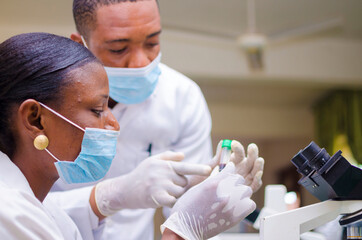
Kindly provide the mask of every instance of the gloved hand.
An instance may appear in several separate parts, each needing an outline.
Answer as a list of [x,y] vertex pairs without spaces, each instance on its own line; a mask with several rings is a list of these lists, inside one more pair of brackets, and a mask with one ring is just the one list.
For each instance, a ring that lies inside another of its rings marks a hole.
[[198,240],[210,238],[230,228],[239,222],[248,215],[255,209],[256,205],[250,198],[252,194],[252,189],[244,184],[244,178],[235,172],[235,164],[229,163],[221,172],[206,179],[206,180],[187,191],[175,204],[171,211],[171,215],[160,228],[162,232],[167,228],[183,238],[190,240]]
[[[232,152],[230,159],[230,161],[234,163],[236,167],[236,172],[245,178],[245,185],[250,186],[255,193],[261,186],[262,182],[261,178],[263,174],[264,163],[264,159],[258,156],[258,148],[256,144],[250,144],[247,151],[248,153],[246,157],[244,148],[239,141],[233,140],[231,144],[231,148]],[[222,140],[218,144],[216,153],[212,160],[207,164],[213,169],[212,176],[219,171],[219,165],[221,153]],[[189,185],[193,186],[199,183],[205,179],[198,176],[191,176],[189,179]]]
[[237,173],[241,175],[245,178],[245,184],[251,187],[254,193],[261,187],[262,183],[261,178],[263,174],[264,163],[264,159],[258,156],[259,154],[257,145],[253,143],[248,146],[247,152],[247,156],[245,156],[245,152],[243,146],[237,141],[233,140],[231,146],[233,152],[231,155],[230,161],[235,163]]
[[95,188],[95,199],[98,209],[102,215],[109,216],[122,209],[149,208],[155,208],[161,206],[165,206],[172,207],[178,197],[180,197],[186,190],[187,180],[184,175],[201,175],[208,176],[212,170],[208,165],[195,164],[180,162],[184,157],[183,153],[172,152],[168,151],[148,158],[141,162],[133,171],[128,174],[98,183]]

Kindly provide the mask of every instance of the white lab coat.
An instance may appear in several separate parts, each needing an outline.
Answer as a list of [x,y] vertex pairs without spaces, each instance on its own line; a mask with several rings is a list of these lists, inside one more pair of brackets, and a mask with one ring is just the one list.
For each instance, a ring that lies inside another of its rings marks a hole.
[[[133,170],[140,162],[148,157],[150,153],[147,151],[152,144],[151,155],[157,154],[169,150],[185,152],[185,161],[196,163],[205,163],[211,160],[212,154],[212,148],[210,135],[211,129],[211,117],[206,102],[200,89],[193,81],[163,64],[160,64],[161,72],[158,83],[154,92],[148,99],[141,103],[129,105],[117,104],[112,111],[120,125],[121,134],[118,140],[117,154],[106,177],[111,178],[125,174]],[[108,218],[104,222],[97,225],[96,219],[87,220],[86,217],[94,217],[89,212],[88,201],[91,188],[86,188],[87,194],[59,193],[55,197],[58,202],[75,221],[84,239],[92,239],[92,235],[98,240],[99,229],[105,228],[101,239],[144,240],[153,239],[153,217],[156,209],[123,210]],[[67,185],[59,180],[53,190],[67,190],[77,188],[85,185],[79,184]]]
[[50,239],[55,240],[61,239],[72,240],[82,240],[80,234],[75,224],[64,211],[55,205],[52,205],[49,209],[42,204],[35,196],[30,187],[25,177],[17,166],[4,154],[0,152],[0,212],[0,239],[13,240],[13,239],[30,240]]

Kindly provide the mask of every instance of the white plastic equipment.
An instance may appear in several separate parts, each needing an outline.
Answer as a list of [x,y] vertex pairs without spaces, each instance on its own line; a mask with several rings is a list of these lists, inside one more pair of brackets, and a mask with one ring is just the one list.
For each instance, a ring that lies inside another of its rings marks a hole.
[[264,217],[261,219],[260,234],[260,240],[299,240],[301,234],[333,220],[342,214],[352,213],[362,209],[362,200],[346,201],[337,201],[329,200],[323,202],[288,211],[269,216]]

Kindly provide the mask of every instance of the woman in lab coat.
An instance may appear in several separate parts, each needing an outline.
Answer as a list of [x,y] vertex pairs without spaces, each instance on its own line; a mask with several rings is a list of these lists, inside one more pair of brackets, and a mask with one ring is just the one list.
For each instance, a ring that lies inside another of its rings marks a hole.
[[[60,177],[64,181],[71,184],[96,181],[102,178],[108,170],[114,156],[119,129],[119,125],[108,108],[108,81],[102,64],[85,48],[69,39],[46,33],[30,33],[15,36],[0,44],[0,149],[1,153],[0,158],[0,239],[81,239],[78,229],[68,216],[55,205],[48,203],[46,208],[42,203],[54,182]],[[252,192],[251,188],[245,185],[243,177],[236,173],[234,164],[230,163],[224,170],[191,189],[181,197],[172,209],[171,216],[162,226],[163,239],[203,239],[211,237],[231,227],[254,210],[255,204],[250,198]],[[89,199],[92,210],[99,215],[93,189]]]
[[[77,229],[66,215],[55,207],[46,209],[41,203],[54,183],[60,176],[69,183],[93,180],[105,174],[113,157],[109,157],[113,152],[112,141],[117,139],[119,127],[114,117],[107,107],[108,95],[108,82],[101,64],[95,59],[93,55],[68,39],[45,33],[21,34],[0,44],[0,145],[0,151],[6,154],[1,156],[0,167],[0,182],[1,196],[0,200],[2,207],[0,211],[0,239],[81,239]],[[90,147],[94,147],[90,137],[98,135],[107,141],[109,147],[104,146],[107,157],[100,158],[92,153]],[[99,129],[99,132],[83,133],[85,128]],[[88,149],[91,158],[87,158],[83,151]],[[98,165],[97,160],[106,160]],[[89,145],[84,147],[84,142]]]

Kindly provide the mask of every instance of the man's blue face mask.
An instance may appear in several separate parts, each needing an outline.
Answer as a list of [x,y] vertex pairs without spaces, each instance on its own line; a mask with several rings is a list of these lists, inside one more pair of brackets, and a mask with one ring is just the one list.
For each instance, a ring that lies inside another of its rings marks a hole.
[[85,128],[85,130],[79,126],[47,106],[39,102],[41,106],[42,106],[56,115],[66,121],[84,132],[83,140],[81,146],[81,150],[78,156],[73,162],[69,161],[62,161],[58,159],[47,149],[45,149],[57,162],[54,163],[58,172],[60,178],[68,184],[75,183],[84,183],[96,181],[104,177],[109,169],[116,152],[117,139],[120,132],[112,130],[93,128]]
[[150,64],[144,67],[140,68],[121,68],[105,67],[109,82],[110,93],[110,97],[117,102],[127,104],[135,104],[140,103],[144,101],[153,93],[158,81],[161,71],[159,65],[161,57],[161,52]]
[[[161,73],[159,65],[161,57],[161,53],[159,53],[157,57],[148,65],[144,67],[140,68],[123,68],[105,67],[109,82],[110,93],[110,97],[114,100],[119,103],[128,104],[135,104],[140,103],[144,101],[153,93],[158,82],[159,77]],[[88,48],[86,42],[82,36],[81,37],[84,46]]]

